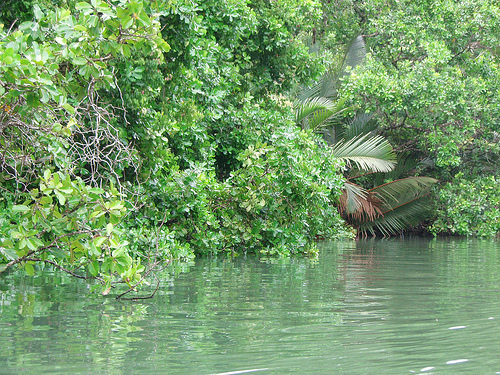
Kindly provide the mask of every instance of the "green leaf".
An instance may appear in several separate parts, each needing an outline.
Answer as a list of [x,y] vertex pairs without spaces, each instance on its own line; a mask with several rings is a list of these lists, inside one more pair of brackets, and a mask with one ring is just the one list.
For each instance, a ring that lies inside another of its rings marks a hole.
[[12,231],[11,233],[11,237],[14,238],[18,239],[24,237],[24,234],[19,231]]
[[160,40],[156,40],[156,43],[159,48],[164,52],[168,52],[171,48],[169,44],[163,39],[158,39]]
[[67,19],[71,16],[71,11],[68,9],[59,9],[58,12],[58,16],[59,20],[63,21]]
[[110,218],[109,218],[111,223],[115,225],[119,223],[120,221],[120,216],[122,215],[117,216],[112,213],[116,211],[111,211]]
[[88,30],[85,26],[81,25],[75,25],[75,30],[82,31],[86,33]]
[[27,238],[26,241],[27,246],[30,250],[34,251],[37,250],[38,247],[37,247],[36,243],[33,238]]
[[45,245],[39,238],[35,237],[31,238],[32,243],[38,248],[43,247]]
[[126,271],[127,268],[130,267],[131,263],[131,259],[130,257],[126,255],[123,255],[116,258],[116,260],[117,264],[121,266],[122,268],[121,272]]
[[33,12],[36,19],[39,20],[42,18],[43,18],[44,14],[41,9],[36,3],[33,7]]
[[99,256],[101,253],[98,248],[97,248],[93,242],[91,242],[89,252],[91,256]]
[[90,67],[87,65],[83,65],[79,70],[79,74],[83,76],[86,80],[87,79],[90,77]]
[[102,216],[100,216],[95,225],[98,227],[100,227],[104,226],[104,225],[106,221],[106,216],[105,218],[104,213],[103,211]]
[[145,12],[141,11],[139,14],[138,18],[143,26],[147,27],[151,25],[151,21],[149,17]]
[[37,107],[40,103],[39,97],[33,93],[32,92],[26,94],[26,102],[28,106],[33,107]]
[[99,236],[101,237],[98,237],[94,238],[93,243],[94,243],[96,247],[101,247],[101,246],[107,239],[107,237]]
[[74,107],[67,103],[66,103],[62,105],[63,108],[71,114],[74,115],[76,111]]
[[95,277],[98,275],[99,271],[99,263],[98,261],[94,261],[89,263],[89,270],[92,276]]
[[41,91],[41,96],[40,101],[43,103],[47,103],[49,101],[50,97],[47,91],[43,89],[39,90]]
[[93,10],[92,6],[89,3],[85,2],[80,2],[76,4],[76,9],[79,10],[86,11],[85,14],[88,14],[88,12]]
[[3,51],[3,56],[4,58],[9,56],[12,57],[14,56],[14,49],[11,47],[8,48]]
[[71,247],[75,250],[81,252],[83,252],[85,250],[83,246],[80,241],[76,240],[72,242]]
[[66,197],[58,191],[55,191],[55,193],[58,199],[60,204],[63,205],[66,203]]
[[52,177],[54,182],[54,186],[60,185],[59,184],[59,183],[61,180],[60,176],[59,178],[59,173],[54,173],[54,175]]
[[108,257],[109,258],[105,258],[104,262],[102,264],[101,268],[102,272],[106,272],[111,269],[113,272],[112,268],[113,264],[113,259]]
[[134,22],[133,18],[129,15],[128,15],[123,18],[122,18],[120,22],[123,29],[127,29],[132,26],[133,22]]
[[131,13],[129,11],[128,9],[121,8],[117,8],[116,13],[116,17],[120,19],[122,19]]
[[23,22],[21,25],[20,24],[18,29],[21,31],[28,30],[32,28],[33,24],[33,22],[29,21],[25,21],[27,22]]
[[[9,261],[16,259],[16,252],[11,248],[4,247],[0,246],[0,255],[1,255],[6,259]],[[6,245],[4,241],[3,245]]]
[[30,210],[30,208],[28,206],[24,205],[16,205],[12,206],[12,211],[15,212],[20,212],[24,213]]
[[133,13],[135,13],[137,14],[141,12],[143,8],[143,4],[139,2],[135,1],[130,1],[128,5],[129,10]]
[[131,50],[130,46],[126,44],[122,44],[121,46],[121,50],[124,56],[129,57],[131,56]]
[[92,293],[98,289],[99,289],[99,288],[101,285],[97,283],[98,284],[93,285],[90,289],[90,293]]
[[90,219],[97,218],[98,218],[104,215],[105,213],[105,211],[102,211],[102,210],[98,208],[99,209],[97,209],[93,212],[90,214]]
[[85,65],[87,64],[87,60],[85,58],[81,57],[75,57],[72,61],[73,64],[78,66]]
[[[6,81],[12,84],[16,84],[16,79],[19,77],[12,72],[13,71],[8,70],[8,71],[4,73],[3,72],[5,81]],[[8,93],[13,97],[17,97],[22,93],[18,90],[12,90]]]
[[106,226],[106,230],[108,237],[113,231],[114,225],[112,223],[108,223]]
[[112,257],[116,258],[123,254],[125,250],[124,248],[119,248],[115,250],[112,253]]
[[3,53],[3,59],[4,63],[8,65],[13,63],[14,59],[14,50],[11,46],[10,48],[7,48]]
[[31,276],[32,276],[36,273],[35,272],[33,265],[29,263],[25,263],[24,267],[26,271],[27,274]]

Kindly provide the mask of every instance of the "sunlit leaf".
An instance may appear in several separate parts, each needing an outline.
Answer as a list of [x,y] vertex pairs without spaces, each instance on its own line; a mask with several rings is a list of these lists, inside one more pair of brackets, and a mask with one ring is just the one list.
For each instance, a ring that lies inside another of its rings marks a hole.
[[25,263],[24,267],[27,274],[31,276],[32,276],[36,273],[35,272],[33,265],[29,263]]
[[30,208],[28,206],[24,205],[16,205],[12,206],[12,211],[15,212],[19,212],[24,213],[30,210]]
[[103,243],[107,240],[107,237],[99,236],[101,237],[98,237],[94,238],[93,242],[96,247],[101,247]]

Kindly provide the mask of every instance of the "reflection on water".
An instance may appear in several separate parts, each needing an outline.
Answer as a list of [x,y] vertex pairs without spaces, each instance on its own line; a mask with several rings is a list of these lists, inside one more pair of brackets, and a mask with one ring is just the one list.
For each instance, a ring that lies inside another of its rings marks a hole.
[[0,296],[0,336],[2,341],[0,374],[9,373],[70,373],[82,371],[91,363],[93,370],[88,373],[122,373],[114,370],[121,366],[126,359],[126,355],[130,350],[130,343],[137,339],[129,334],[141,330],[135,323],[145,317],[147,307],[140,305],[117,305],[103,303],[89,296],[85,284],[74,285],[64,284],[76,281],[51,276],[33,278],[23,277],[17,279],[11,277],[2,281]]
[[11,273],[0,280],[0,374],[48,373],[123,374],[367,374],[500,374],[499,311],[500,307],[500,246],[496,241],[442,240],[392,240],[323,243],[318,259],[267,259],[245,258],[200,259],[186,272],[172,276],[172,272],[164,272],[161,290],[153,300],[139,303],[118,301],[90,294],[85,284],[58,274],[46,274],[31,278]]

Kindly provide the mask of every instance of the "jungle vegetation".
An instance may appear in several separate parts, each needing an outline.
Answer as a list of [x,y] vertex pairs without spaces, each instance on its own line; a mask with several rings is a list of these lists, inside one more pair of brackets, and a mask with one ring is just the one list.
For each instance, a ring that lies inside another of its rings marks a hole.
[[499,37],[500,7],[495,0],[468,1],[308,0],[88,0],[12,0],[0,6],[0,272],[20,266],[30,274],[46,267],[56,268],[83,279],[92,280],[103,294],[113,293],[124,298],[148,280],[154,280],[154,270],[174,259],[188,260],[197,255],[259,253],[265,255],[315,254],[317,239],[353,238],[357,235],[395,235],[411,230],[434,235],[496,236],[500,231],[500,214],[498,181],[500,104]]

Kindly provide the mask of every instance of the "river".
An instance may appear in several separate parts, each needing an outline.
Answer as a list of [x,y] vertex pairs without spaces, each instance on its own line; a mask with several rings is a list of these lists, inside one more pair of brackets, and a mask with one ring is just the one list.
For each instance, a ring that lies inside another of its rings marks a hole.
[[0,374],[184,374],[191,375],[228,374],[466,374],[500,374],[500,242],[494,240],[388,239],[321,243],[318,258],[261,259],[251,256],[235,258],[201,258],[190,264],[177,264],[159,274],[161,286],[154,299],[137,302],[119,301],[90,292],[87,284],[56,272],[39,273],[33,278],[14,271],[2,276],[0,282]]

